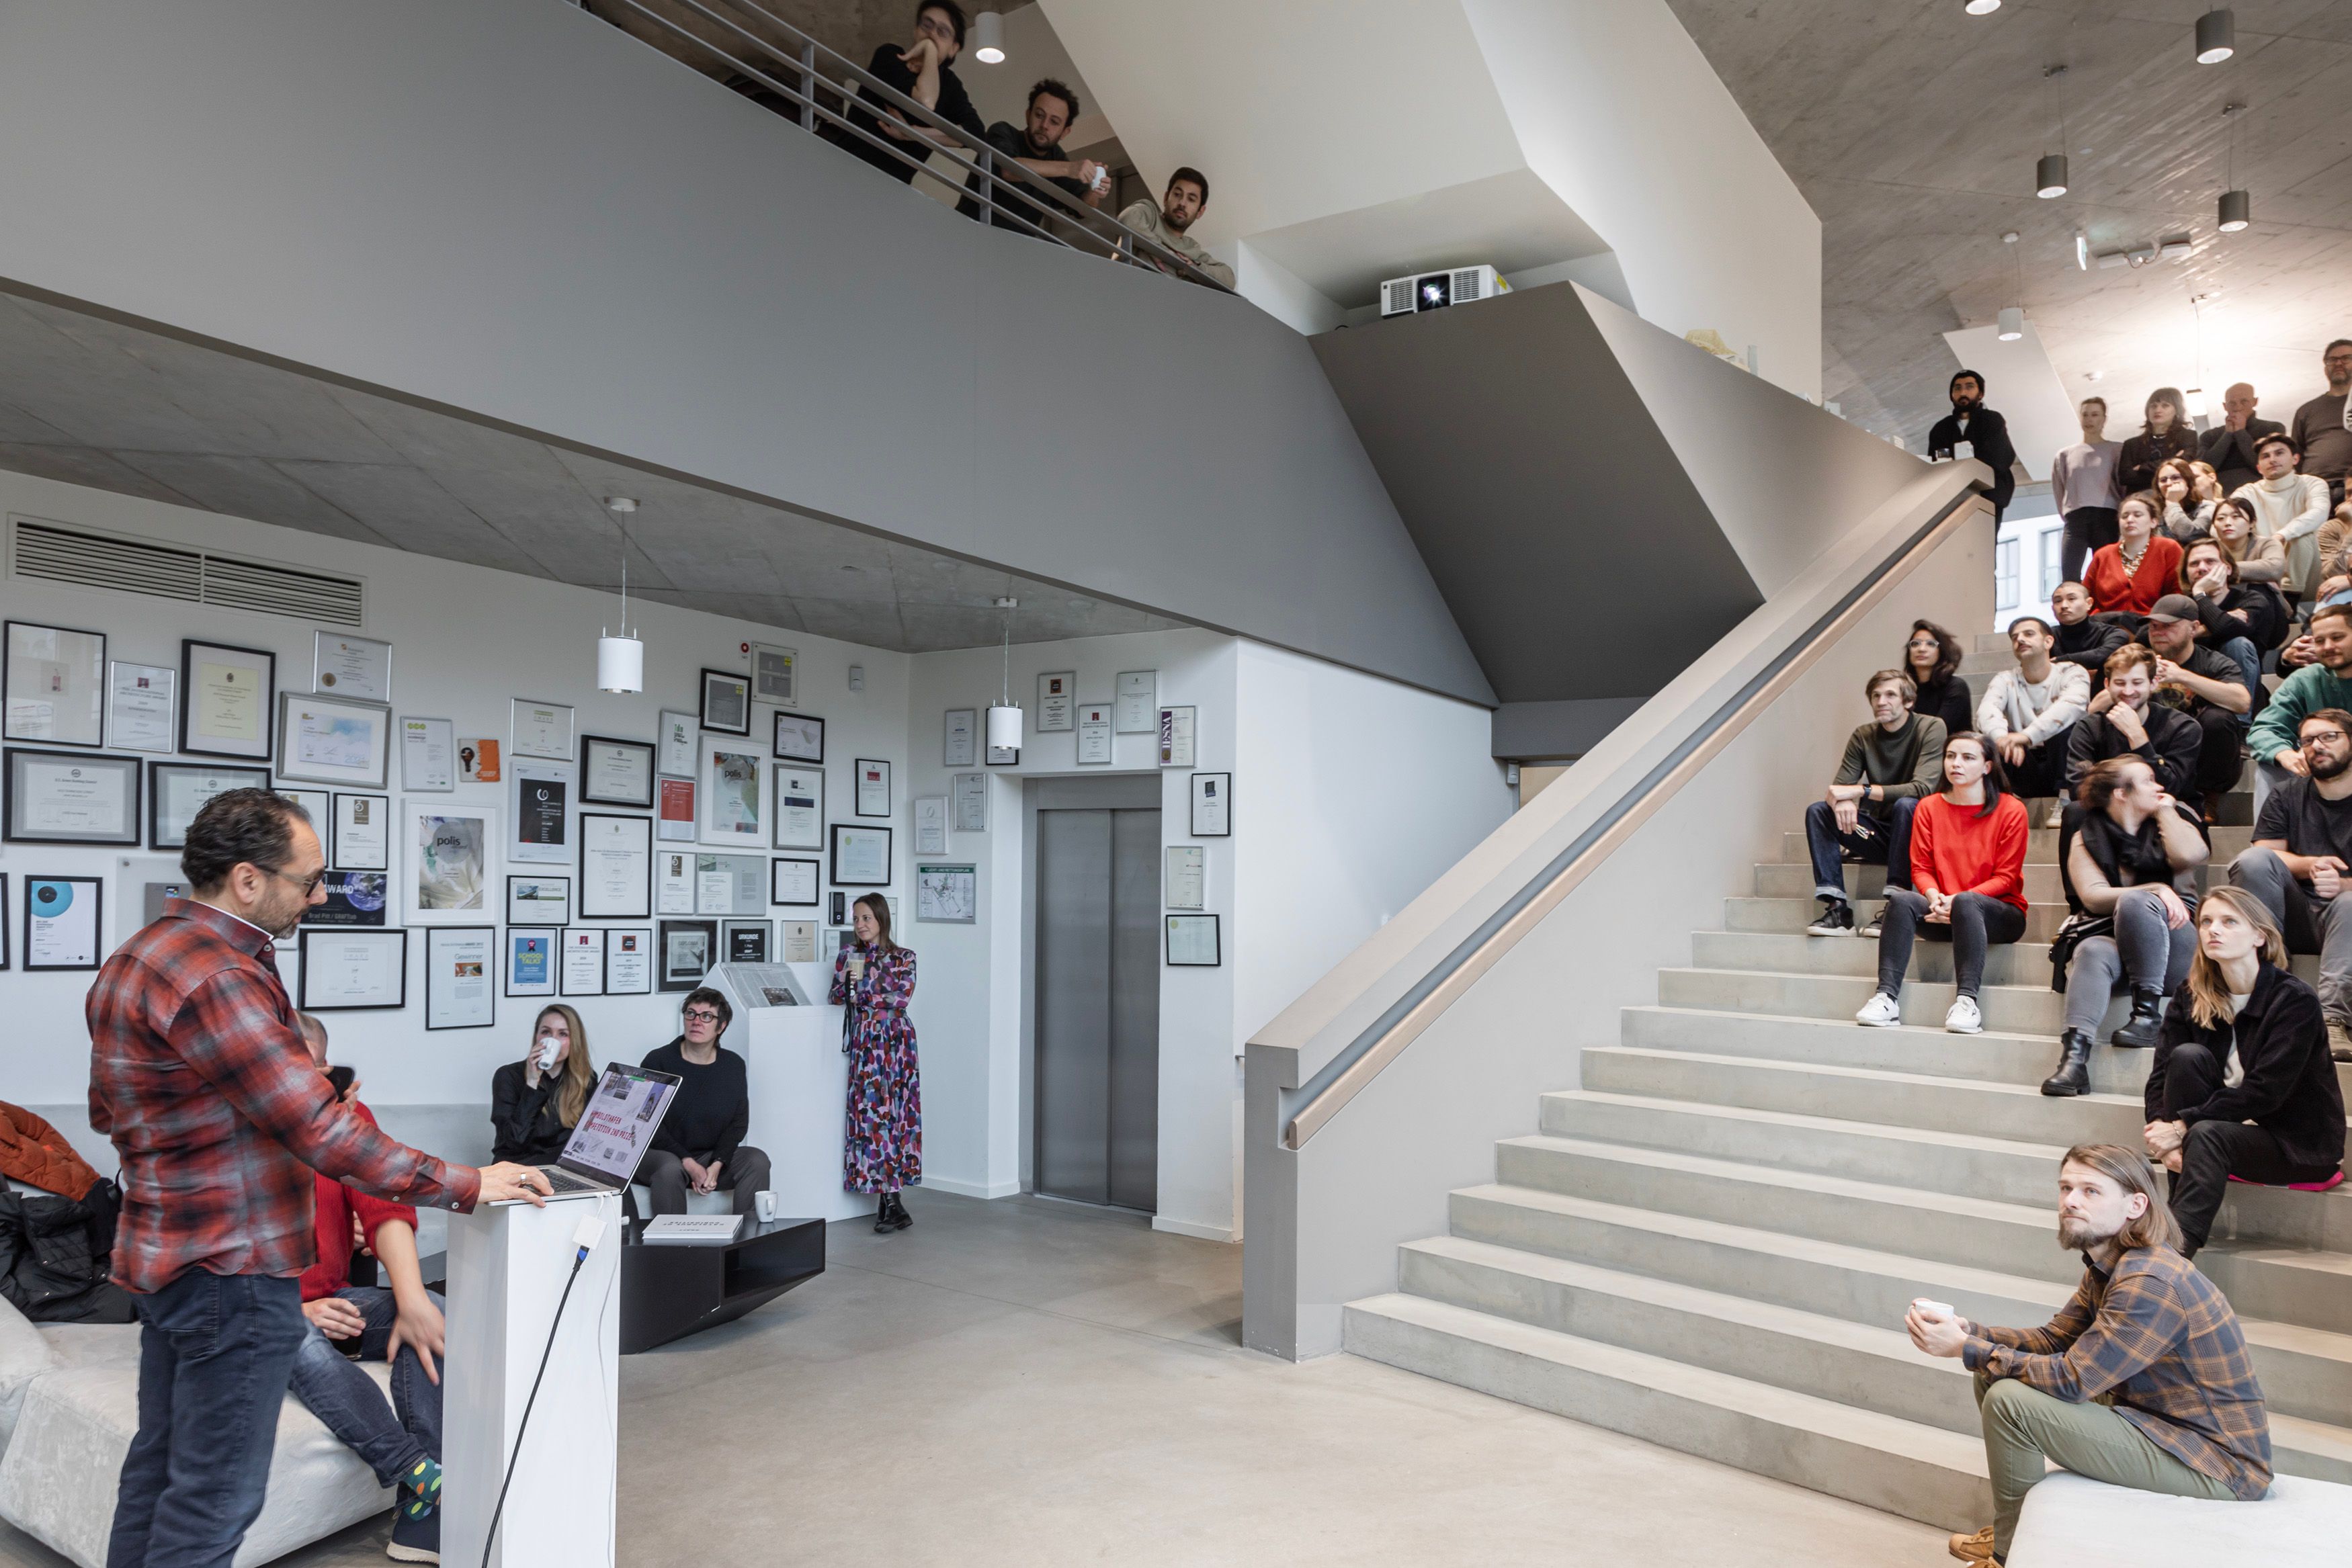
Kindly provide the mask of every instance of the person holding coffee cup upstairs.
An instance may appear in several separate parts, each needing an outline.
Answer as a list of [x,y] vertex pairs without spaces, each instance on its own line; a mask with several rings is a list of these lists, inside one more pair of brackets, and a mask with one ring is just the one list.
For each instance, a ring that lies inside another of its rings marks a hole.
[[916,954],[891,940],[889,907],[881,894],[866,894],[855,900],[853,941],[839,951],[828,1001],[845,1008],[843,1050],[850,1056],[844,1159],[844,1184],[846,1190],[877,1195],[875,1228],[878,1234],[904,1229],[913,1223],[898,1195],[921,1180],[921,1114],[916,1034],[906,1012],[916,986]]

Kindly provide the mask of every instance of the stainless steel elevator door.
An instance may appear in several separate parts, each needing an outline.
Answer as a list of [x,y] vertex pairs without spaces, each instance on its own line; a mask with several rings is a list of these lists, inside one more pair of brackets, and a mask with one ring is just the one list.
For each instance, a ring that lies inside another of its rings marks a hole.
[[1047,1196],[1156,1211],[1160,813],[1155,810],[1048,810],[1038,812],[1038,934],[1035,1092],[1035,1189]]

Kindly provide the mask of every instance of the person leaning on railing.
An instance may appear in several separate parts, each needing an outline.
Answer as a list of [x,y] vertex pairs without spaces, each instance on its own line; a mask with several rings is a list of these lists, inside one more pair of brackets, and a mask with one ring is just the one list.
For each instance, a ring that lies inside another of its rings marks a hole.
[[1118,214],[1118,222],[1181,256],[1192,265],[1230,290],[1235,285],[1234,269],[1213,256],[1186,233],[1197,219],[1208,202],[1209,185],[1204,174],[1188,166],[1180,166],[1170,177],[1160,204],[1156,206],[1147,199],[1136,201]]
[[[957,0],[922,0],[916,12],[912,40],[905,46],[885,44],[877,49],[867,68],[868,73],[979,139],[986,130],[952,64],[965,43],[966,16]],[[856,93],[862,107],[852,106],[848,117],[857,128],[905,145],[903,161],[861,138],[829,126],[822,134],[902,183],[911,183],[917,169],[934,147],[954,144],[940,132],[911,124],[868,85]]]
[[[1090,209],[1099,207],[1111,184],[1107,168],[1090,159],[1069,159],[1059,140],[1081,112],[1077,95],[1065,82],[1045,77],[1029,89],[1024,125],[999,120],[989,127],[984,140],[1003,160],[1017,162]],[[1047,219],[1036,205],[992,186],[988,193],[996,208],[990,217],[994,225],[1024,233],[1015,219],[1042,226]],[[958,205],[960,214],[977,219],[983,210],[977,188],[986,183],[974,175],[966,181],[967,194]],[[999,164],[999,172],[1010,176]]]

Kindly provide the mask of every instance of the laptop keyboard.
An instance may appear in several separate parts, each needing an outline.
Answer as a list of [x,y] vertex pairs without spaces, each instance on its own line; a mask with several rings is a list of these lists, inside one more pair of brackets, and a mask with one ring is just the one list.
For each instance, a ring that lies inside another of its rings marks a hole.
[[548,1179],[553,1191],[581,1193],[611,1191],[602,1184],[588,1181],[579,1177],[559,1166],[551,1166],[539,1167]]

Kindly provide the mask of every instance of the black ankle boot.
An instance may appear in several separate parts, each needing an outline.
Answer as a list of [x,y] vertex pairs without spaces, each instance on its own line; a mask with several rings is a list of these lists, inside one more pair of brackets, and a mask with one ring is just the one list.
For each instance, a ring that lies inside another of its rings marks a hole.
[[2052,1097],[2074,1097],[2089,1092],[2087,1066],[2094,1041],[2088,1031],[2070,1029],[2061,1033],[2062,1056],[2054,1072],[2040,1085],[2042,1095]]
[[875,1217],[874,1230],[878,1234],[889,1234],[896,1228],[893,1220],[893,1207],[894,1195],[887,1192],[878,1195],[877,1207]]
[[904,1207],[902,1194],[894,1191],[887,1197],[893,1228],[898,1230],[906,1229],[913,1224],[911,1216]]
[[2162,1020],[2163,994],[2159,988],[2135,985],[2132,988],[2132,1007],[2129,1019],[2114,1031],[2109,1042],[2116,1047],[2128,1049],[2151,1049],[2156,1045]]

